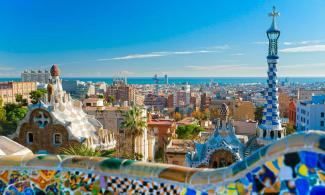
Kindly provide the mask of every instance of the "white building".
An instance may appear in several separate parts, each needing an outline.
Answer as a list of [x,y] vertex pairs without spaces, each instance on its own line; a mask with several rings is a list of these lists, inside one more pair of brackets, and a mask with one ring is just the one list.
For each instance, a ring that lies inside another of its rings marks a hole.
[[186,84],[182,86],[181,89],[175,91],[173,95],[173,100],[174,108],[177,107],[182,107],[190,105],[191,92],[191,88],[189,84]]
[[49,81],[51,77],[49,71],[45,70],[44,71],[40,70],[37,71],[33,70],[25,70],[25,71],[21,73],[21,80],[24,82],[34,82],[45,83],[49,83]]
[[325,99],[325,95],[318,95],[316,96],[312,96],[312,99],[310,100],[299,101],[297,104],[296,112],[296,126],[298,131],[313,130],[311,129],[318,130],[325,130],[325,103],[324,105]]
[[51,69],[51,80],[47,87],[47,98],[35,104],[31,104],[25,117],[20,121],[16,131],[11,137],[20,144],[27,147],[35,153],[45,153],[56,154],[60,152],[60,148],[68,147],[72,144],[76,144],[78,143],[85,144],[92,148],[97,148],[103,150],[109,150],[115,148],[116,142],[114,135],[110,130],[104,129],[102,124],[93,116],[86,114],[82,109],[82,104],[80,101],[72,99],[69,94],[64,91],[61,84],[60,71],[57,65],[53,65]]

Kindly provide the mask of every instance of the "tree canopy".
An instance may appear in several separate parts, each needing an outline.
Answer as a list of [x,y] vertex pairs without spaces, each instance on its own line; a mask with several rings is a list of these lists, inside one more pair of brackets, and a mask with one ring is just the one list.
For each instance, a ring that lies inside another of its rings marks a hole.
[[3,135],[8,135],[14,133],[20,120],[21,120],[24,118],[28,111],[26,107],[21,104],[20,104],[9,103],[4,106],[1,106],[0,104],[0,134]]
[[15,98],[17,103],[22,106],[27,106],[28,104],[28,102],[26,98],[25,100],[21,94],[17,94]]
[[113,157],[113,154],[117,151],[113,150],[103,150],[90,148],[90,147],[84,144],[74,144],[72,145],[67,146],[69,147],[63,148],[63,147],[59,149],[59,153],[63,155],[72,155],[83,156],[102,157]]
[[47,92],[47,90],[45,89],[38,89],[35,91],[30,92],[30,97],[31,101],[33,104],[37,104],[44,96]]
[[204,131],[204,128],[198,125],[194,124],[189,124],[191,125],[180,126],[176,129],[176,133],[178,138],[181,139],[192,139],[198,136],[200,132]]
[[256,107],[255,111],[254,115],[255,113],[255,120],[259,122],[257,123],[261,123],[262,122],[263,112],[264,107],[262,106],[258,107]]
[[132,153],[133,158],[131,159],[138,159],[140,154],[136,154],[135,151],[135,139],[143,134],[144,130],[147,126],[147,124],[145,118],[142,117],[142,112],[140,108],[136,106],[133,106],[129,111],[124,113],[123,115],[124,117],[124,121],[122,122],[122,126],[126,131],[132,137],[132,141],[131,145],[133,154]]

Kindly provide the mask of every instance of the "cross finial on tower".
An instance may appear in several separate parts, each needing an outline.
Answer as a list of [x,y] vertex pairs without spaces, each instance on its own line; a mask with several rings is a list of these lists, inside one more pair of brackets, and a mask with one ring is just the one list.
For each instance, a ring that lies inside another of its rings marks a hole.
[[269,13],[269,16],[273,18],[273,19],[281,14],[277,11],[276,10],[275,6],[273,6],[273,9],[271,13]]

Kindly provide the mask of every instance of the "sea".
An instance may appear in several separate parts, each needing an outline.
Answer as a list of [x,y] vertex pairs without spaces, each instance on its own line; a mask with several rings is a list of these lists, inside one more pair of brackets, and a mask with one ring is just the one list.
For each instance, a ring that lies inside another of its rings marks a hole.
[[[187,83],[193,85],[205,84],[212,83],[217,83],[221,85],[234,84],[265,84],[267,77],[168,77],[168,84],[182,84]],[[299,84],[311,84],[315,83],[316,84],[325,83],[325,77],[280,77],[278,82],[283,82]],[[63,77],[62,80],[78,80],[86,82],[105,82],[109,84],[113,83],[113,78],[111,77],[99,78],[101,77]],[[127,77],[127,84],[154,84],[154,81],[152,77]],[[0,78],[0,82],[13,81],[20,81],[20,78]],[[159,84],[165,84],[164,78],[159,78]]]

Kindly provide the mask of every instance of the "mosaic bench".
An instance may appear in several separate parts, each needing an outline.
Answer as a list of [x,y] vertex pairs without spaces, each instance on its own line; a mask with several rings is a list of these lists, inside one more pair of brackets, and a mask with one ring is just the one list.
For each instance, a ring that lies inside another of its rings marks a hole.
[[318,131],[310,131],[306,133],[294,134],[258,150],[249,157],[226,168],[218,169],[197,169],[165,164],[149,163],[122,159],[55,155],[4,156],[0,158],[0,194],[325,194],[325,152],[325,133]]

